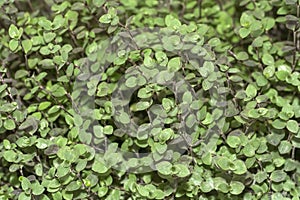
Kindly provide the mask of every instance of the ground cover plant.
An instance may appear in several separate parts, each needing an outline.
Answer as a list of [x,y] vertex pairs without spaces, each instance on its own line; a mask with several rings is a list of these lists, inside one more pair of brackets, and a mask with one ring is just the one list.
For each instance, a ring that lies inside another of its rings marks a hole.
[[300,1],[293,0],[120,0],[0,0],[0,199],[38,200],[87,199],[199,199],[203,200],[232,199],[299,200],[300,192],[300,119],[300,66],[299,59],[300,37],[299,31]]

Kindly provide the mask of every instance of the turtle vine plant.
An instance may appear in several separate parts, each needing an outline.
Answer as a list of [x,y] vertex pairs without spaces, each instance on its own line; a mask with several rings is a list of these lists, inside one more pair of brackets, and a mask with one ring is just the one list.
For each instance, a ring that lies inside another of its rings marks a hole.
[[87,199],[196,199],[207,200],[228,199],[299,200],[300,192],[300,119],[300,90],[299,35],[300,0],[147,0],[143,1],[135,0],[0,0],[0,195],[0,199],[38,200]]

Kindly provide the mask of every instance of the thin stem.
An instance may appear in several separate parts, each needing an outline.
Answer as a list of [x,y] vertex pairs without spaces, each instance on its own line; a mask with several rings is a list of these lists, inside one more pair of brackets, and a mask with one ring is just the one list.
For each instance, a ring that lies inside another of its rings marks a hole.
[[136,50],[140,50],[140,49],[135,41],[133,36],[129,29],[128,28],[128,27],[119,22],[119,25],[125,29],[129,35],[131,40],[132,40],[132,41],[134,45]]
[[[297,30],[294,29],[293,32],[293,39],[294,45],[293,60],[292,69],[294,72],[297,62],[298,62],[297,55],[298,47],[298,43]],[[297,18],[299,18],[300,16],[300,6],[298,3],[297,8]]]
[[294,48],[293,57],[292,70],[294,71],[296,64],[297,60],[296,62],[297,47],[297,34],[295,30],[293,32],[293,36]]
[[27,3],[32,13],[34,10],[32,6],[31,1],[31,0],[27,0]]
[[50,95],[52,99],[54,99],[55,102],[59,105],[62,110],[63,110],[68,114],[73,117],[74,117],[73,114],[72,114],[58,101],[54,95],[53,97],[53,94],[45,88],[45,87],[38,83],[40,89],[46,93],[46,94]]
[[294,161],[295,157],[295,153],[296,149],[294,146],[292,149],[291,157]]
[[202,12],[202,0],[198,0],[197,3],[198,8],[199,6],[199,17],[201,20]]
[[216,0],[220,8],[220,10],[222,10],[223,12],[223,8],[222,1],[220,0]]
[[182,3],[181,4],[182,8],[180,12],[180,17],[183,18],[185,11],[186,7],[185,4],[186,2]]
[[[6,89],[5,89],[9,97],[12,101],[13,103],[15,100],[8,89],[7,87]],[[5,84],[4,80],[3,79],[1,72],[0,75],[0,80],[3,85]],[[6,75],[8,76],[7,72]]]

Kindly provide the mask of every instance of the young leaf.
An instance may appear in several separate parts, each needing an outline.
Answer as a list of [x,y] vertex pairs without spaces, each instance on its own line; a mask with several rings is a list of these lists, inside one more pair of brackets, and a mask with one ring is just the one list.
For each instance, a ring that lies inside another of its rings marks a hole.
[[182,64],[180,60],[180,57],[174,57],[176,58],[171,58],[173,59],[169,60],[168,65],[168,70],[171,72],[175,72],[179,70],[182,66]]
[[294,133],[298,133],[299,129],[299,125],[297,121],[293,120],[289,120],[286,125],[287,129],[291,132]]
[[25,55],[26,54],[30,51],[32,47],[32,43],[30,39],[27,39],[22,41],[22,46],[24,50]]
[[18,38],[20,33],[18,28],[13,24],[11,24],[9,28],[9,36],[12,38],[16,38],[14,39]]
[[171,28],[176,30],[177,29],[181,26],[181,22],[176,18],[172,15],[167,15],[165,18],[165,23],[167,27],[171,27]]
[[15,39],[11,39],[13,40],[10,40],[9,45],[10,50],[13,51],[17,50],[17,49],[19,45],[19,41]]

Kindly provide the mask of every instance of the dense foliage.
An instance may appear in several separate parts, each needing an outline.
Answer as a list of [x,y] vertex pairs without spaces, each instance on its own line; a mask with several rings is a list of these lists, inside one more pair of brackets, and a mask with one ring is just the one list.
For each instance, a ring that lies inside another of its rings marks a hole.
[[293,0],[88,0],[0,0],[0,173],[0,199],[38,200],[85,199],[233,199],[268,199],[279,200],[288,199],[299,200],[300,192],[300,119],[300,64],[299,59],[300,1]]

